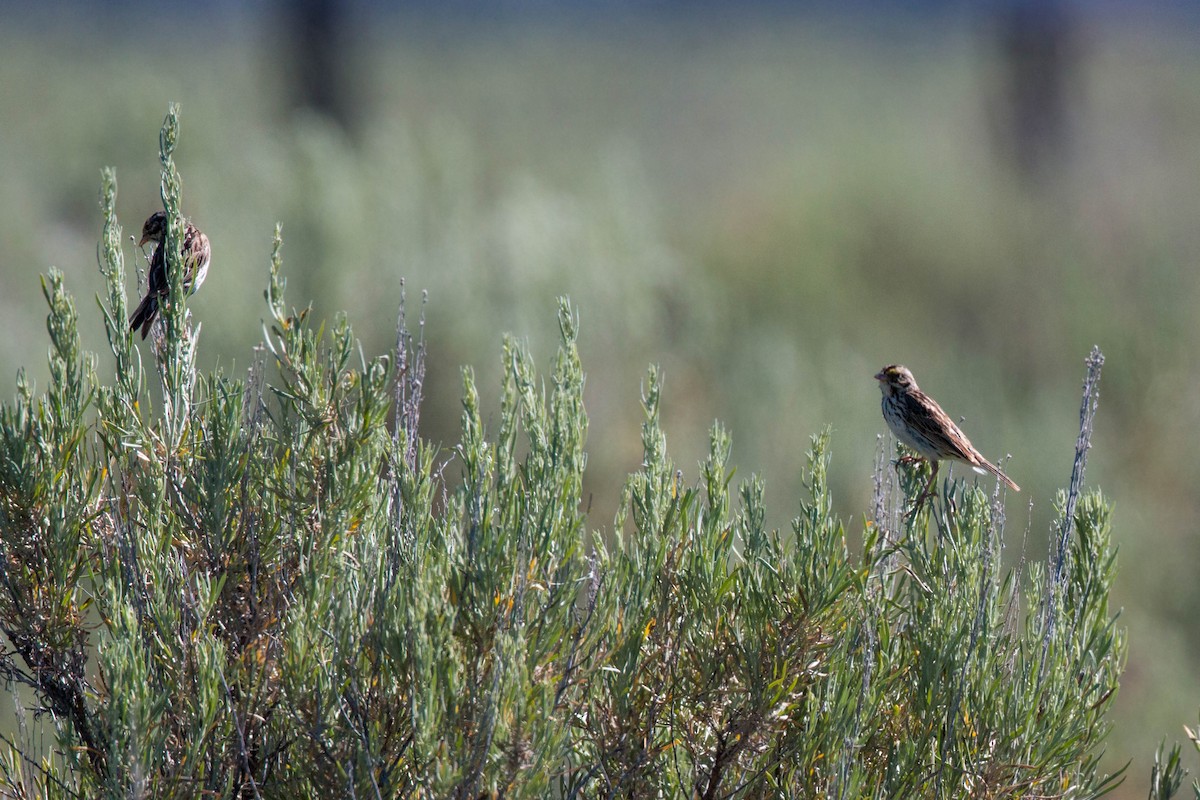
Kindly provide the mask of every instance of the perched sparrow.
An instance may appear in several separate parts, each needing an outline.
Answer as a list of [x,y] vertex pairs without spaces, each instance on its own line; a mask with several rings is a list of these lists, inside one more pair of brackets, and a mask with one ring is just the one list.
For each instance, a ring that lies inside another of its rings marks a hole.
[[[157,211],[144,222],[139,247],[151,241],[156,245],[150,262],[147,293],[130,318],[130,328],[134,330],[141,326],[141,338],[145,338],[158,312],[160,300],[169,293],[165,252],[162,244],[165,238],[168,220],[165,212]],[[182,258],[184,266],[183,288],[186,294],[192,294],[204,281],[210,262],[211,253],[208,237],[188,221],[185,226],[182,248]]]
[[981,475],[989,471],[1014,491],[1020,491],[1019,487],[996,466],[984,458],[952,420],[935,401],[919,389],[911,372],[902,365],[889,365],[874,376],[879,383],[882,394],[882,413],[890,429],[900,441],[932,464],[932,473],[927,485],[914,506],[914,511],[929,496],[936,478],[940,459],[950,459],[966,463]]

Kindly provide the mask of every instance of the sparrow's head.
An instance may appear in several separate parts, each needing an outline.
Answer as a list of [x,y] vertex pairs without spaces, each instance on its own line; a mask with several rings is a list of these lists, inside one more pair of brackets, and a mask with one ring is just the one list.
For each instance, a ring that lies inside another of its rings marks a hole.
[[143,226],[141,238],[138,243],[139,248],[150,241],[158,244],[162,243],[166,235],[167,221],[167,214],[163,211],[158,211],[147,218]]
[[880,383],[881,390],[885,396],[889,396],[914,390],[918,388],[914,378],[909,369],[901,365],[890,365],[885,367],[873,377]]

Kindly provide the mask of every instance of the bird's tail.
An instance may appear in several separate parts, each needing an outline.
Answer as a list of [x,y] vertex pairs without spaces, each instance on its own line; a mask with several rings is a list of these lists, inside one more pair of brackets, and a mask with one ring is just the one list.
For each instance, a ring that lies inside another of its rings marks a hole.
[[973,465],[976,471],[982,473],[989,472],[1005,483],[1011,489],[1016,492],[1020,492],[1020,487],[1011,479],[1000,470],[1000,468],[985,459],[979,455],[977,464]]
[[141,327],[141,339],[145,339],[154,320],[158,309],[157,296],[151,291],[142,300],[130,318],[130,329],[135,330]]

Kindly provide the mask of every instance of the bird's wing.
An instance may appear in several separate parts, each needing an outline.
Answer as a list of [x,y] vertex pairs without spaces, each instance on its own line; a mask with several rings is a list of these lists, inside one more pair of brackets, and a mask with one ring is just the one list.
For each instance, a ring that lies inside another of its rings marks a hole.
[[913,425],[917,428],[920,435],[928,441],[943,457],[960,460],[976,466],[982,459],[967,437],[933,399],[920,392],[909,392],[908,401],[916,405],[914,412],[909,415]]
[[185,236],[183,252],[184,270],[184,285],[186,290],[193,291],[203,281],[210,255],[210,248],[207,237],[195,227],[189,225]]
[[147,277],[149,294],[166,294],[169,288],[169,284],[166,276],[165,253],[165,245],[158,244],[152,254],[150,266]]

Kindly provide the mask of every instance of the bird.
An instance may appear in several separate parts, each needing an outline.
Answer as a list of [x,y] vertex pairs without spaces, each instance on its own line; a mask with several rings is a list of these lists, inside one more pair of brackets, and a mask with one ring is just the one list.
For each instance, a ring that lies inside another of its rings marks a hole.
[[882,395],[882,413],[891,431],[904,444],[932,464],[932,473],[926,486],[914,505],[914,512],[931,493],[937,474],[940,460],[949,459],[965,463],[981,474],[991,473],[1017,493],[1020,487],[995,465],[982,456],[962,431],[936,401],[920,390],[910,370],[902,365],[894,364],[883,368],[874,377],[879,383]]
[[[151,242],[156,245],[150,260],[147,292],[130,318],[130,330],[141,328],[141,339],[145,339],[157,315],[161,299],[168,295],[170,283],[167,276],[166,256],[163,244],[166,236],[168,217],[164,211],[157,211],[147,218],[143,226],[139,247]],[[184,268],[183,285],[184,292],[190,295],[198,289],[205,279],[211,260],[211,250],[208,237],[190,222],[186,220],[182,246],[182,260]]]

